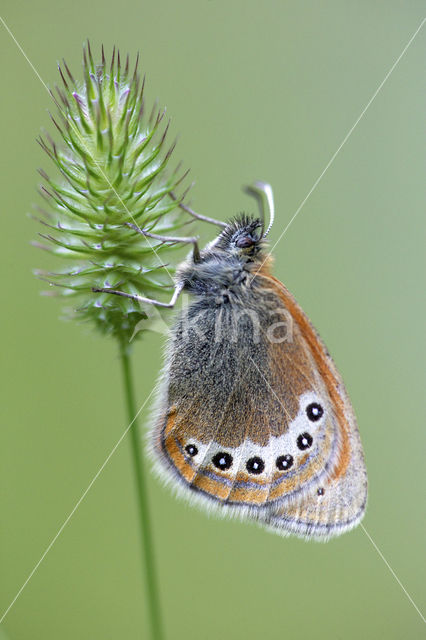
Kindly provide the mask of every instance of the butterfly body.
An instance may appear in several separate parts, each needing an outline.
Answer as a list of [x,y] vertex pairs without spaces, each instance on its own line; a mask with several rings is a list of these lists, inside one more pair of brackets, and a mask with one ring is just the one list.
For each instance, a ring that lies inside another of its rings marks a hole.
[[362,449],[354,416],[341,379],[328,353],[306,316],[286,288],[270,274],[270,259],[264,254],[263,241],[258,232],[261,222],[242,216],[229,223],[221,235],[196,258],[189,258],[177,271],[178,284],[190,295],[189,304],[177,318],[171,335],[152,433],[153,449],[161,469],[172,483],[191,499],[229,514],[254,519],[280,533],[327,539],[355,526],[362,517],[365,509],[367,484]]

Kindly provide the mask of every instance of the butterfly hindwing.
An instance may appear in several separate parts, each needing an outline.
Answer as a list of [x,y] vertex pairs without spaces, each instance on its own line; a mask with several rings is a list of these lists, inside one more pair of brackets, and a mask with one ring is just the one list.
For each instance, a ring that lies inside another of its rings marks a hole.
[[[332,482],[333,475],[345,476],[350,455],[350,435],[356,425],[339,376],[324,347],[301,309],[280,281],[262,273],[253,284],[254,305],[269,311],[260,325],[257,340],[253,339],[253,328],[245,317],[236,319],[221,307],[215,310],[192,309],[190,318],[182,316],[176,325],[162,391],[163,408],[159,413],[154,431],[155,446],[167,468],[187,491],[209,502],[243,515],[248,512],[259,517],[266,525],[285,529],[285,522],[296,521],[301,505],[313,515],[309,502],[319,489]],[[271,309],[283,309],[291,339],[271,341],[269,313]],[[190,330],[199,320],[200,313],[204,330],[203,340]],[[217,339],[219,314],[221,334],[236,335],[234,341]],[[331,495],[337,495],[335,489],[321,502],[328,505]],[[293,524],[296,533],[304,526]],[[185,321],[190,327],[184,337]]]
[[324,540],[349,530],[359,523],[365,512],[367,497],[367,478],[362,447],[354,414],[341,378],[324,345],[303,312],[283,285],[275,279],[271,277],[292,316],[301,328],[309,350],[316,358],[318,365],[317,369],[322,380],[326,381],[333,409],[339,429],[339,446],[337,459],[330,474],[317,487],[313,486],[307,493],[292,504],[277,504],[272,506],[268,513],[258,513],[265,525],[285,535],[291,533],[305,537]]
[[278,505],[266,514],[259,514],[260,519],[263,515],[263,524],[283,535],[294,534],[309,538],[324,540],[349,530],[356,526],[363,517],[366,505],[367,493],[367,479],[360,441],[356,434],[351,434],[351,455],[349,463],[341,472],[335,471],[325,482],[295,503],[290,505]]

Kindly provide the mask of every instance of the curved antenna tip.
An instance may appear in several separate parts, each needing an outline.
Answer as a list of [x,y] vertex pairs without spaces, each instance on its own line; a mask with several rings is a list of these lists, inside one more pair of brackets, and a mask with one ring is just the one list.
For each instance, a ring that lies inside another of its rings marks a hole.
[[264,223],[265,212],[263,199],[262,196],[266,197],[266,202],[269,214],[269,225],[262,235],[264,239],[270,231],[274,221],[275,213],[274,201],[272,188],[270,184],[262,181],[257,181],[253,183],[255,184],[244,187],[244,191],[251,195],[254,195],[260,199],[262,204],[261,209],[262,218]]

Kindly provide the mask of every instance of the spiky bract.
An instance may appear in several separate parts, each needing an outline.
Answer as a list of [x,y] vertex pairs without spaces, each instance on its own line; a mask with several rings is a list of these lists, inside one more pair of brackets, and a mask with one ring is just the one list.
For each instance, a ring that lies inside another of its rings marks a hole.
[[49,291],[72,298],[72,308],[78,318],[93,321],[101,331],[128,339],[149,310],[123,297],[92,292],[93,287],[113,287],[129,293],[157,298],[170,293],[172,286],[170,275],[174,271],[165,254],[180,245],[143,236],[127,225],[131,223],[148,232],[177,235],[180,228],[190,220],[179,207],[185,194],[175,196],[175,190],[185,176],[177,169],[170,174],[165,171],[174,145],[166,149],[165,141],[168,125],[161,110],[156,106],[146,116],[144,101],[144,82],[139,81],[138,60],[132,72],[129,67],[129,57],[122,65],[119,52],[114,52],[108,65],[102,48],[101,64],[94,65],[89,43],[83,50],[84,81],[77,84],[65,61],[59,69],[63,84],[52,92],[60,117],[51,117],[61,137],[59,145],[47,134],[38,141],[56,166],[56,178],[40,171],[44,181],[41,192],[48,204],[48,210],[40,209],[47,232],[40,234],[48,243],[39,245],[66,260],[66,267],[59,271],[37,271],[38,275],[46,279],[53,288]]

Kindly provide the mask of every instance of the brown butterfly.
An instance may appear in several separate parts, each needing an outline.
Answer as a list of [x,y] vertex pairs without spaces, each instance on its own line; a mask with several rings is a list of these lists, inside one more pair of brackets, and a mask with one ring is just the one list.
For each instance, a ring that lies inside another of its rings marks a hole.
[[195,241],[193,255],[178,268],[175,293],[169,306],[173,306],[182,291],[189,293],[190,302],[177,317],[171,334],[151,435],[152,449],[162,474],[188,497],[210,508],[215,507],[223,513],[255,520],[279,533],[326,540],[356,526],[364,516],[367,493],[367,477],[356,420],[341,378],[326,348],[308,319],[286,287],[270,273],[271,258],[265,253],[265,238],[273,221],[273,200],[271,186],[257,182],[253,191],[268,201],[271,223],[265,232],[263,209],[260,219],[241,215],[230,221],[215,240],[200,252]]

